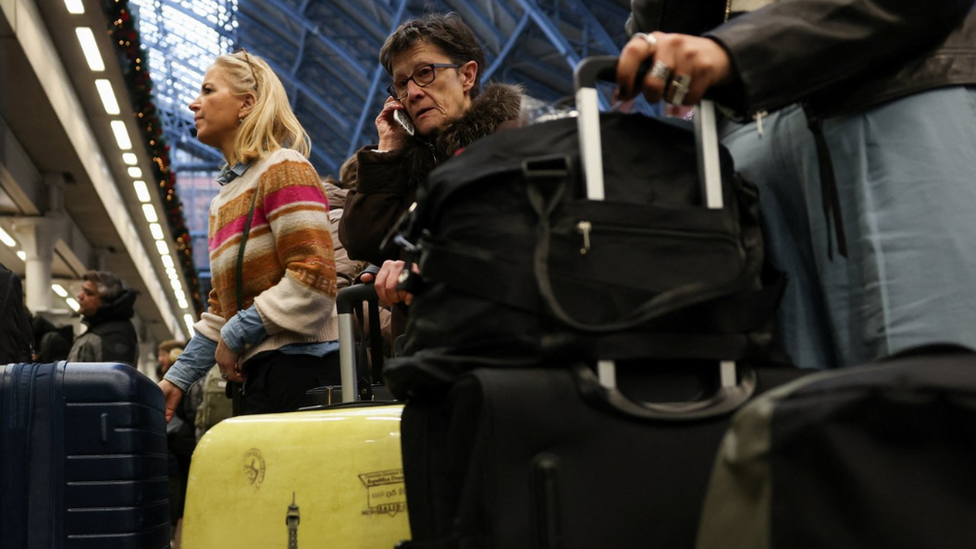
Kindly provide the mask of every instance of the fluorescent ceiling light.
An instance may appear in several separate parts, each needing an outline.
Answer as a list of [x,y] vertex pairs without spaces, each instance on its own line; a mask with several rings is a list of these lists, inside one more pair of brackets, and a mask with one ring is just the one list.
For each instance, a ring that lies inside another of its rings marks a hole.
[[68,297],[66,300],[67,303],[71,309],[77,312],[80,308],[80,307],[77,301],[73,298]]
[[85,14],[84,6],[81,0],[64,0],[67,11],[71,14]]
[[173,279],[175,280],[171,280],[171,285],[175,293],[176,292],[181,292],[183,291],[181,282],[177,279]]
[[150,223],[150,230],[154,240],[164,240],[164,235],[160,224],[156,223]]
[[105,66],[97,46],[94,35],[91,29],[87,27],[76,27],[76,33],[89,66],[92,71],[100,72],[105,70]]
[[154,242],[160,255],[169,255],[168,245],[166,241],[162,240],[158,240]]
[[178,304],[179,308],[184,309],[188,308],[188,304],[186,300],[185,299],[181,300],[178,299]]
[[142,203],[149,203],[151,198],[146,184],[143,180],[135,180],[133,184],[137,197]]
[[58,284],[52,284],[52,290],[59,296],[63,298],[67,297],[68,293],[62,285]]
[[23,251],[17,251],[16,253],[17,257],[21,259],[22,261],[26,261],[26,253]]
[[13,248],[17,246],[17,242],[6,232],[0,227],[0,239],[3,243],[9,247]]
[[95,84],[104,107],[107,114],[112,115],[120,115],[120,109],[110,81],[106,79],[96,79]]
[[149,223],[154,223],[158,222],[158,218],[154,208],[151,204],[144,204],[143,207],[144,214],[146,218]]
[[133,153],[123,153],[122,158],[125,164],[130,165],[136,165],[138,161],[137,156]]
[[[194,330],[193,325],[194,325],[193,318],[190,314],[184,314],[183,317],[184,321],[191,338],[194,334]],[[182,307],[185,308],[185,306]]]
[[171,256],[163,256],[162,259],[163,264],[167,269],[172,268],[174,268],[174,262]]
[[176,275],[177,273],[175,267],[167,267],[165,270],[166,274],[170,276],[171,277]]
[[125,126],[124,122],[117,120],[111,122],[111,127],[117,141],[118,146],[122,150],[128,150],[132,149],[132,144]]
[[178,301],[185,301],[186,296],[184,292],[181,287],[180,289],[174,290],[174,294],[177,298]]
[[129,167],[127,171],[129,176],[134,178],[138,178],[142,177],[142,173],[140,168],[136,167]]
[[167,272],[169,280],[179,280],[179,277],[177,273],[176,273],[174,269],[173,272]]

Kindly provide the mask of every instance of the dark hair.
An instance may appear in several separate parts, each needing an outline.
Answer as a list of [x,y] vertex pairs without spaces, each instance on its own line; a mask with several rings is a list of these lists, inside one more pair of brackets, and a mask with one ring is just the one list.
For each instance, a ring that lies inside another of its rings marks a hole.
[[83,279],[94,283],[101,298],[108,302],[115,300],[124,291],[124,286],[120,278],[112,272],[89,270],[84,274]]
[[480,82],[481,74],[485,66],[484,51],[470,28],[463,22],[458,14],[452,12],[445,15],[439,14],[428,14],[422,18],[409,20],[400,25],[387,39],[379,52],[379,60],[389,74],[393,75],[392,58],[407,51],[420,41],[437,47],[449,57],[453,63],[462,64],[473,60],[478,64],[478,70],[470,97],[475,98],[480,92]]

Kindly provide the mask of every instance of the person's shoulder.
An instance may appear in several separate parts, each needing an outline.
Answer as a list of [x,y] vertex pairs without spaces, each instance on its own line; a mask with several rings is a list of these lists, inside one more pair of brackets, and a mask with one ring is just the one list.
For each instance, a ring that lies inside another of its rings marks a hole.
[[286,148],[280,148],[268,154],[263,161],[269,167],[276,164],[284,162],[299,162],[305,164],[311,165],[308,159],[298,151]]

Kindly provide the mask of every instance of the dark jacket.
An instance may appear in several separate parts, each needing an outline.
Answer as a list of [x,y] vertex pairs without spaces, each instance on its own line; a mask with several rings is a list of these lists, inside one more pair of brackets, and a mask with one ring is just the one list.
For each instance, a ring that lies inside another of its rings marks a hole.
[[474,100],[472,106],[457,120],[428,139],[411,139],[403,149],[382,153],[375,151],[375,146],[366,146],[357,153],[358,177],[355,188],[349,191],[339,229],[339,238],[351,258],[365,260],[378,265],[387,259],[396,259],[400,254],[393,243],[381,250],[379,244],[414,200],[417,187],[437,165],[455,155],[460,149],[494,132],[500,124],[518,119],[522,94],[518,87],[500,84],[491,84]]
[[93,316],[84,318],[83,322],[89,329],[75,340],[68,358],[72,362],[121,362],[135,367],[138,363],[138,341],[135,329],[130,319],[134,314],[133,306],[138,293],[134,290],[127,288],[113,301],[102,305]]
[[31,362],[32,327],[28,312],[24,305],[21,281],[17,275],[0,264],[0,365],[15,362]]
[[[822,118],[865,108],[918,92],[946,86],[976,84],[976,13],[973,0],[769,0],[771,5],[732,18],[704,34],[720,43],[730,55],[735,79],[732,84],[712,89],[709,95],[739,113],[750,116],[758,112],[775,110],[802,100],[807,112]],[[697,31],[723,18],[727,5],[734,12],[739,1],[723,2],[704,0],[694,3],[671,0],[633,0],[634,16],[629,24],[629,30]],[[685,17],[675,16],[682,9]],[[691,12],[705,19],[692,17]]]

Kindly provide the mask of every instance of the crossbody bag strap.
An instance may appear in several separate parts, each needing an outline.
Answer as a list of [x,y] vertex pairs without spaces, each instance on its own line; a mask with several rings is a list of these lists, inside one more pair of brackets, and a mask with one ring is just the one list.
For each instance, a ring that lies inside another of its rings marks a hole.
[[239,249],[236,268],[236,293],[237,311],[243,310],[243,264],[245,251],[245,247],[248,237],[254,214],[258,189],[255,187],[249,212],[244,226]]

